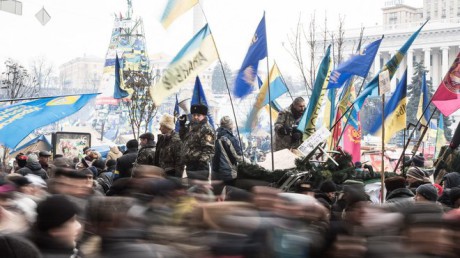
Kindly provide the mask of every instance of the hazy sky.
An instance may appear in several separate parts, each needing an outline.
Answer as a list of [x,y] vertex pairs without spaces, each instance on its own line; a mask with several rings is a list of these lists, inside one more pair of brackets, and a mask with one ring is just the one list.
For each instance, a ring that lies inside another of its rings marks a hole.
[[[85,54],[104,58],[108,46],[115,13],[126,13],[126,0],[21,0],[23,4],[23,15],[19,16],[0,11],[0,63],[10,57],[27,65],[35,57],[44,56],[56,66]],[[247,50],[251,37],[265,10],[266,16],[270,61],[276,60],[281,68],[289,66],[290,59],[282,44],[287,41],[287,34],[295,27],[301,13],[302,21],[307,25],[313,12],[317,13],[318,29],[323,29],[324,16],[327,14],[330,30],[336,25],[339,14],[345,15],[345,28],[358,28],[363,25],[367,27],[382,23],[381,8],[385,5],[383,0],[324,0],[320,1],[302,0],[205,0],[203,7],[218,47],[222,59],[235,69],[239,68]],[[164,52],[172,57],[192,35],[192,12],[176,21],[167,31],[158,22],[166,0],[133,0],[134,15],[143,17],[148,50],[150,54]],[[35,14],[44,6],[52,17],[49,23],[43,27],[36,19]],[[421,0],[406,0],[405,3],[413,3],[420,6]]]

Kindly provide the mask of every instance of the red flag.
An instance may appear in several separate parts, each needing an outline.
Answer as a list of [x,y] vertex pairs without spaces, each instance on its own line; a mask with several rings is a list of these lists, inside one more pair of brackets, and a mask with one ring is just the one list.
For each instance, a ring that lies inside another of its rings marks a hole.
[[337,122],[338,120],[338,118],[340,118],[342,114],[342,111],[339,109],[338,108],[336,115],[335,121],[336,125],[333,130],[331,138],[331,149],[333,149],[337,144],[339,138],[342,131],[342,126],[341,122]]
[[[345,129],[343,140],[343,144],[344,150],[352,155],[352,161],[355,162],[360,161],[361,157],[361,127],[360,123],[358,123],[359,127],[357,129],[350,125],[348,125]],[[359,120],[359,114],[358,116],[358,122]]]
[[447,73],[433,96],[432,100],[433,104],[437,107],[444,116],[448,116],[460,108],[460,52],[454,62]]

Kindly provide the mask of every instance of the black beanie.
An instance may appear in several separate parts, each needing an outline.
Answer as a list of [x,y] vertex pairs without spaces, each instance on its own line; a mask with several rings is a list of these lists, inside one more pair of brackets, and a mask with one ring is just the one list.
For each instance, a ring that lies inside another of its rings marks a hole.
[[129,140],[126,144],[126,147],[129,149],[136,148],[136,149],[138,148],[138,144],[139,144],[137,140],[135,139],[131,139],[133,140]]
[[321,185],[319,190],[324,193],[334,192],[338,191],[337,190],[335,183],[333,181],[327,180],[329,181],[324,181]]
[[42,257],[39,250],[30,242],[22,237],[10,235],[0,235],[0,251],[1,257],[16,258],[37,258]]
[[416,190],[416,193],[421,195],[426,199],[429,201],[436,202],[438,198],[437,189],[431,184],[422,184],[424,185],[420,185]]
[[52,195],[37,205],[37,216],[35,224],[37,229],[43,232],[45,232],[51,229],[59,227],[69,220],[78,213],[78,207],[63,195]]
[[191,114],[198,114],[207,115],[208,111],[208,107],[202,104],[196,104],[191,106]]

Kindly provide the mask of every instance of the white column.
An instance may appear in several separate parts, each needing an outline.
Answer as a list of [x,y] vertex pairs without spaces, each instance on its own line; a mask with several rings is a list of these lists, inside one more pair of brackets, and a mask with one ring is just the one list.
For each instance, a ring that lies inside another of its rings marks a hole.
[[442,53],[442,65],[441,76],[443,77],[447,72],[449,68],[449,66],[448,53],[449,47],[441,47]]
[[408,82],[410,79],[408,78],[412,78],[413,74],[413,59],[414,51],[411,49],[409,49],[407,55],[407,74]]
[[[399,73],[398,75],[399,71],[399,68],[394,75],[390,83],[391,87],[391,91],[394,91],[396,88],[397,84],[397,80],[401,79],[400,78]],[[395,50],[389,52],[389,60],[388,58],[387,62],[398,52]]]
[[439,50],[437,49],[433,49],[432,54],[432,69],[431,74],[433,85],[435,85],[440,81],[439,76],[440,78],[440,54],[441,54]]
[[376,57],[375,55],[374,66],[374,76],[378,74],[381,68],[380,69],[380,64],[381,52],[377,52]]
[[425,68],[427,71],[426,76],[428,81],[431,77],[431,62],[430,58],[431,50],[430,48],[425,48],[424,50],[423,48],[424,54],[424,64]]

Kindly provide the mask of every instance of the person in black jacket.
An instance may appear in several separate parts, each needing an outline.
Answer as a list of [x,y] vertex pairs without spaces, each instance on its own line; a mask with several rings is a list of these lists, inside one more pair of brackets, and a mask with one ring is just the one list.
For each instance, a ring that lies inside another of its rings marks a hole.
[[227,185],[233,185],[234,180],[237,175],[237,164],[242,158],[242,151],[238,139],[233,135],[232,131],[233,127],[233,123],[232,119],[228,116],[223,116],[220,122],[220,127],[216,130],[217,138],[215,142],[215,154],[212,161],[212,178],[216,180],[222,180]]
[[118,178],[129,177],[131,176],[131,171],[137,158],[138,152],[138,141],[134,139],[130,140],[126,143],[127,150],[124,152],[122,157],[118,158],[117,161],[116,168],[114,174],[114,180],[117,180]]
[[44,180],[48,179],[49,177],[45,170],[44,170],[40,164],[36,155],[35,154],[31,154],[30,156],[29,154],[27,161],[26,166],[18,170],[17,173],[22,175],[25,176],[28,174],[33,174],[39,176]]

